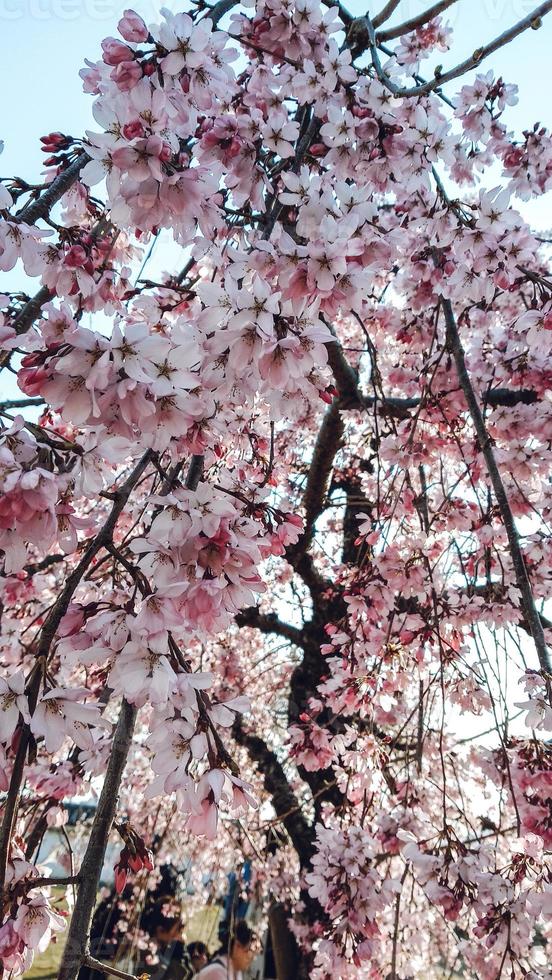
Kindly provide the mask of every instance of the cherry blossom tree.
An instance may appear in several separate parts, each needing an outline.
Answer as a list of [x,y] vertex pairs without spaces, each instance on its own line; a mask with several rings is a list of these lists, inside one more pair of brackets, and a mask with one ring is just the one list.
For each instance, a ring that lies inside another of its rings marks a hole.
[[[115,884],[140,890],[183,845],[198,883],[207,869],[215,885],[244,858],[253,861],[253,893],[266,911],[274,895],[285,915],[271,918],[281,976],[324,978],[552,977],[552,790],[550,622],[544,611],[552,577],[552,291],[546,235],[527,226],[523,204],[552,188],[552,135],[537,123],[518,135],[507,127],[517,87],[492,74],[492,52],[540,25],[551,0],[458,62],[445,12],[456,0],[442,0],[398,24],[395,0],[361,17],[317,0],[197,1],[179,15],[163,9],[154,25],[129,9],[81,75],[96,120],[93,132],[42,136],[46,172],[40,184],[9,176],[0,183],[0,271],[27,275],[28,293],[6,288],[1,298],[1,368],[20,393],[0,403],[1,695],[0,955],[6,976],[20,976],[63,928],[68,935],[58,977],[71,980],[91,958],[88,939],[107,843],[120,838]],[[83,829],[82,854],[64,853],[67,875],[53,879],[39,856],[46,829],[65,826],[68,801],[80,794],[97,798],[94,820]],[[151,276],[156,246],[168,242],[166,271]],[[424,76],[423,61],[437,51],[444,66]],[[125,928],[137,929],[135,903],[130,903]]]

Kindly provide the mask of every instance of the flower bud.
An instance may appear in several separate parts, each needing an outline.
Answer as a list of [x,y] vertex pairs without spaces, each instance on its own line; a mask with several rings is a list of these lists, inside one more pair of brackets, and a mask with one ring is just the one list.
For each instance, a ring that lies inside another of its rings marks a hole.
[[130,42],[139,43],[146,41],[148,39],[149,33],[144,21],[135,11],[128,9],[123,12],[123,16],[118,23],[118,31],[125,40]]

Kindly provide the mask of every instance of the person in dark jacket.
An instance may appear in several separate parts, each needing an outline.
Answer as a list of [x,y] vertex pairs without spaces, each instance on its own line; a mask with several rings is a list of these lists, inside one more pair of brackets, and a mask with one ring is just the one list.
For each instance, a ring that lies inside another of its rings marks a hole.
[[205,943],[198,941],[189,942],[187,949],[196,975],[208,963],[209,957],[209,950]]

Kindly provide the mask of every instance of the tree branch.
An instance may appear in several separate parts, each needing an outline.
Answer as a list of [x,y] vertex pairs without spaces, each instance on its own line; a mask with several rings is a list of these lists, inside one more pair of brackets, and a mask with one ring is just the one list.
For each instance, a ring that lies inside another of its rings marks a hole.
[[47,877],[43,876],[32,878],[27,881],[21,883],[25,886],[26,890],[31,890],[35,888],[49,886],[64,886],[78,883],[80,879],[79,875],[73,875],[69,876],[57,876]]
[[506,491],[495,458],[490,437],[466,367],[464,350],[461,341],[451,303],[446,299],[441,299],[447,330],[447,341],[455,362],[459,382],[464,394],[491,481],[508,538],[517,586],[521,594],[521,601],[523,613],[534,641],[542,670],[552,675],[552,667],[540,615],[537,610],[514,519]]
[[63,589],[47,617],[41,631],[41,637],[37,652],[38,657],[47,655],[58,626],[66,612],[70,601],[82,577],[93,559],[106,543],[110,542],[119,517],[128,501],[132,491],[154,456],[153,450],[147,450],[124,483],[115,493],[115,500],[111,511],[103,527],[86,549],[83,556],[77,566],[68,577]]
[[[79,970],[89,955],[88,951],[89,933],[108,839],[115,815],[120,785],[131,744],[138,709],[123,700],[104,781],[86,850],[79,874],[80,883],[68,933],[67,941],[58,974],[58,980],[76,980]],[[106,970],[101,966],[103,972],[113,973],[113,969]],[[118,973],[125,978],[129,975]]]
[[552,0],[546,0],[530,14],[516,23],[490,42],[475,50],[471,56],[448,71],[440,74],[430,81],[411,87],[402,87],[396,84],[385,72],[381,64],[377,47],[379,39],[384,40],[385,32],[377,38],[371,20],[367,14],[365,18],[373,64],[379,79],[397,98],[416,97],[430,92],[476,67],[486,58],[529,28],[536,29],[541,26],[541,19],[552,10]]
[[[376,39],[377,43],[384,42],[409,33],[431,20],[458,1],[459,0],[440,0],[431,7],[426,9],[416,16],[398,25],[376,33]],[[377,28],[376,17],[372,22],[373,26]]]
[[[101,530],[89,545],[79,563],[67,579],[63,589],[50,611],[42,628],[34,666],[29,679],[32,689],[29,698],[29,705],[32,714],[38,695],[42,668],[40,664],[45,662],[60,622],[66,612],[72,597],[81,579],[92,560],[105,544],[110,541],[118,519],[134,487],[147,467],[153,455],[153,450],[148,450],[144,455],[115,495],[115,501],[109,516]],[[23,783],[25,761],[30,739],[30,727],[27,723],[22,729],[10,781],[0,832],[0,890],[3,894],[11,838]]]
[[88,153],[82,151],[75,160],[61,173],[54,179],[36,201],[31,202],[21,209],[15,216],[18,221],[33,225],[41,218],[46,217],[52,208],[71,187],[77,180],[81,170],[90,159]]
[[13,328],[18,336],[28,331],[39,316],[42,308],[52,297],[52,294],[47,287],[41,287],[35,295],[23,307],[13,321]]
[[216,4],[208,9],[207,17],[213,22],[213,26],[216,28],[224,15],[237,5],[238,0],[219,0]]
[[380,12],[380,13],[375,16],[372,21],[374,27],[376,28],[390,18],[402,0],[388,0],[388,1]]
[[[363,395],[357,403],[350,401],[343,405],[343,409],[363,409],[376,408],[382,414],[387,414],[405,418],[408,412],[420,406],[423,398],[416,396],[409,398],[392,396],[381,398]],[[490,389],[480,396],[488,407],[514,407],[519,404],[533,404],[539,400],[536,392],[531,389],[518,389],[497,388]]]
[[45,403],[44,399],[40,398],[24,398],[20,399],[7,400],[0,403],[0,411],[36,406],[38,407],[44,405]]
[[246,626],[258,629],[261,632],[267,634],[275,634],[285,638],[297,646],[302,646],[303,642],[303,635],[300,629],[280,620],[276,614],[272,613],[262,614],[257,607],[249,607],[239,612],[235,617],[235,622],[240,627]]
[[246,749],[251,759],[263,776],[265,788],[271,797],[274,809],[287,831],[298,855],[302,868],[306,868],[310,863],[314,847],[314,833],[303,814],[297,799],[289,784],[284,768],[273,751],[269,749],[263,740],[258,736],[243,730],[240,720],[236,719],[232,729],[233,736],[236,742]]
[[83,965],[87,966],[96,971],[101,972],[109,976],[114,976],[120,978],[123,980],[138,980],[135,975],[126,972],[114,967],[110,963],[105,964],[88,954],[84,956]]

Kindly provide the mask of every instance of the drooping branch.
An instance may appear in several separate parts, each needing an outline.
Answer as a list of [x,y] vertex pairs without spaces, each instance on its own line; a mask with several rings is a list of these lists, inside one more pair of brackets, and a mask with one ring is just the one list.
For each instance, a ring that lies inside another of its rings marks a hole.
[[142,476],[153,457],[153,450],[147,450],[144,454],[127,479],[114,494],[114,502],[110,513],[104,525],[86,549],[82,558],[68,578],[63,589],[47,617],[43,625],[37,652],[37,657],[43,657],[47,655],[60,622],[67,610],[70,601],[77,587],[92,561],[105,544],[111,542],[115,527],[132,491]]
[[80,882],[61,964],[58,974],[58,980],[75,980],[88,954],[89,933],[108,839],[115,815],[120,785],[132,740],[137,712],[134,706],[123,700],[104,781],[86,850],[79,874]]
[[541,669],[552,675],[552,666],[540,616],[536,606],[517,530],[505,487],[494,455],[491,439],[465,363],[465,355],[451,303],[448,299],[442,299],[441,303],[445,317],[448,345],[455,362],[459,382],[464,394],[497,501],[507,535],[518,589],[521,594],[522,610],[535,644]]
[[[61,620],[67,611],[72,597],[86,571],[97,554],[111,539],[118,519],[128,500],[131,493],[147,467],[153,455],[152,450],[148,450],[116,493],[112,509],[104,525],[88,546],[82,558],[67,579],[64,587],[50,611],[42,628],[36,654],[36,660],[28,682],[32,685],[29,698],[30,708],[34,710],[39,689],[41,673]],[[0,832],[0,890],[3,894],[11,838],[23,783],[25,761],[30,739],[30,727],[27,723],[22,729],[12,771]]]

